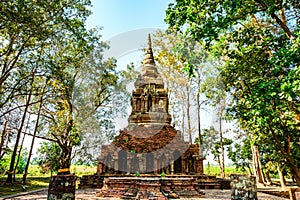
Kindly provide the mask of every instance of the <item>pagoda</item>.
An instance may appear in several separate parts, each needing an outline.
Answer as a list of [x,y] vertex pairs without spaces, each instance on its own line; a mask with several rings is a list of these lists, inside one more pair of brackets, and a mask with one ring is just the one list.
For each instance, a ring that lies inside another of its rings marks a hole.
[[157,69],[154,58],[151,43],[151,38],[149,33],[147,48],[145,50],[145,55],[141,72],[134,84],[135,88],[132,93],[131,102],[132,110],[128,120],[129,124],[124,130],[120,130],[119,135],[116,136],[110,145],[103,145],[101,154],[98,158],[97,175],[120,174],[167,174],[186,174],[203,175],[203,159],[198,156],[199,152],[199,147],[195,144],[190,144],[182,139],[180,132],[171,125],[171,116],[168,108],[169,106],[168,93],[164,87],[163,79]]

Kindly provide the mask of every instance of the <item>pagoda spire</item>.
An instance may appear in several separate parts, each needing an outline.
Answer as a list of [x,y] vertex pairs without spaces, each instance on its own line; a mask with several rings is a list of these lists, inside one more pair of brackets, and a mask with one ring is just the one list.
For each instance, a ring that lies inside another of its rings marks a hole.
[[152,65],[156,65],[155,64],[152,48],[151,40],[151,36],[152,35],[148,34],[148,44],[146,49],[145,50],[145,55],[143,63],[144,65],[148,64]]
[[152,49],[151,36],[152,35],[148,34],[148,49]]

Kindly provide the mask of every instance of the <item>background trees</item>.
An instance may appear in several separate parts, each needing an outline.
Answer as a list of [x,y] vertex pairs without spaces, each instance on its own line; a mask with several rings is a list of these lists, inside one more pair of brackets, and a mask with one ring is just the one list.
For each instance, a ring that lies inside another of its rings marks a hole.
[[[29,135],[52,141],[50,146],[45,145],[41,147],[41,153],[49,153],[52,147],[57,148],[56,160],[60,161],[59,165],[55,165],[52,169],[63,169],[67,172],[74,154],[78,154],[79,148],[75,151],[75,145],[87,146],[89,142],[87,138],[93,135],[101,146],[104,136],[114,134],[114,126],[112,118],[112,100],[115,92],[122,92],[119,82],[119,74],[115,69],[116,65],[114,59],[104,60],[102,53],[109,46],[102,41],[98,30],[86,30],[85,25],[85,20],[90,13],[89,9],[90,1],[82,0],[78,1],[56,1],[46,2],[24,1],[1,1],[1,13],[0,22],[1,26],[0,47],[0,122],[1,126],[0,155],[2,159],[7,153],[11,152],[10,167],[8,174],[7,182],[13,183],[14,166],[18,165],[17,152],[20,146],[21,136]],[[25,123],[29,123],[29,129],[25,128]],[[13,144],[14,148],[11,150],[9,144]],[[26,171],[23,178],[26,183]],[[110,130],[109,134],[106,128]]]
[[[170,104],[170,112],[173,117],[174,124],[178,126],[182,133],[182,137],[186,136],[188,141],[193,144],[193,138],[197,137],[201,139],[201,109],[205,102],[205,99],[201,100],[202,94],[201,88],[206,76],[205,73],[209,64],[208,56],[207,54],[200,44],[196,43],[192,38],[187,38],[180,34],[158,31],[154,34],[153,41],[156,57],[158,64],[157,66],[164,79],[168,92]],[[193,76],[189,76],[189,66],[192,66],[198,70]]]
[[223,59],[224,65],[219,68],[221,77],[226,89],[233,97],[234,102],[228,112],[238,120],[240,127],[246,131],[251,137],[251,144],[257,145],[259,149],[264,147],[257,141],[264,141],[263,138],[272,138],[271,142],[275,151],[273,157],[279,162],[276,152],[280,152],[285,163],[300,185],[299,160],[297,156],[299,148],[299,132],[296,117],[299,112],[299,44],[299,4],[295,1],[282,1],[278,0],[266,1],[262,0],[236,1],[213,1],[215,2],[187,0],[188,1],[176,1],[168,7],[166,20],[172,30],[183,30],[187,34],[199,41],[204,41],[208,49]]

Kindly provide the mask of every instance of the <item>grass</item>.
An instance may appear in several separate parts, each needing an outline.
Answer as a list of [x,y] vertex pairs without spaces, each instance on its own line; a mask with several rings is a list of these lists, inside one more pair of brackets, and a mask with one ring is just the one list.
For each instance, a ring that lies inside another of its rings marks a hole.
[[[5,183],[6,179],[6,176],[0,176],[0,197],[3,196],[15,194],[22,192],[24,192],[22,189],[22,174],[17,174],[16,177],[16,182],[13,184],[7,184]],[[50,178],[49,176],[39,177],[34,176],[30,176],[27,178],[26,191],[30,191],[45,188],[47,188],[49,183]]]
[[[204,166],[204,174],[208,175],[212,175],[215,176],[220,177],[221,175],[220,167],[218,166],[213,166],[207,167],[209,166]],[[229,174],[245,174],[245,172],[243,172],[237,169],[233,166],[225,166],[225,176],[228,177],[231,175]]]
[[86,166],[78,165],[71,165],[70,171],[71,173],[75,173],[76,175],[81,177],[83,175],[91,175],[96,173],[97,169],[97,167]]
[[[26,191],[30,191],[45,188],[47,188],[49,184],[51,174],[50,173],[42,173],[41,169],[38,166],[34,165],[30,165],[29,167],[28,174],[27,178]],[[0,197],[15,194],[22,192],[24,192],[22,189],[22,174],[16,174],[16,182],[13,184],[7,184],[5,183],[7,176],[0,176]],[[70,171],[78,176],[87,175],[96,173],[96,167],[84,166],[80,166],[72,165]]]

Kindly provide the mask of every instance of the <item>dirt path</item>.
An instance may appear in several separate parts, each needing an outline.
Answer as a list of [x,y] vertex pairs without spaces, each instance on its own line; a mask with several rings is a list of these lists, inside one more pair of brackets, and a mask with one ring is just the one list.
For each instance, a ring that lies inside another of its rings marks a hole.
[[[204,190],[202,191],[206,193],[203,198],[194,198],[194,200],[227,200],[231,199],[231,191],[229,190]],[[97,192],[98,193],[99,189],[78,189],[80,190],[76,190],[76,200],[86,200],[107,199],[117,199],[115,198],[102,198],[96,197]],[[46,189],[41,191],[25,195],[14,197],[9,198],[5,198],[5,200],[46,200],[47,198],[47,191]],[[281,198],[279,197],[258,192],[258,200],[286,200],[285,198]],[[180,198],[183,199],[189,199],[187,198]]]

